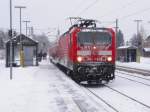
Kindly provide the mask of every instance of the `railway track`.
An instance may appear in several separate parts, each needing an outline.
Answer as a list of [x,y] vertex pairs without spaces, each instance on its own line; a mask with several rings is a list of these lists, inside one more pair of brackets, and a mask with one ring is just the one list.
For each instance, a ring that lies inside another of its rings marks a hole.
[[[133,70],[134,72],[135,73],[141,74],[142,72],[142,74],[146,73],[149,74],[150,74],[150,70],[149,73],[148,72],[147,70],[143,70],[139,71],[141,70],[139,69],[132,69],[134,68],[124,67],[120,67],[117,71],[116,69],[116,73],[119,73],[123,74],[123,77],[122,75],[118,75],[116,74],[116,76],[127,80],[131,80],[130,81],[142,84],[146,86],[149,86],[150,88],[150,85],[149,81],[150,83],[150,78],[146,77],[148,78],[144,77],[143,77],[139,75],[139,76],[135,74],[134,74],[132,74]],[[132,70],[132,71],[131,73],[131,68]],[[140,72],[140,73],[138,72],[140,71]],[[124,69],[126,70],[123,70]],[[148,83],[145,83],[146,82]]]
[[101,97],[88,88],[86,89],[97,98],[100,100],[110,108],[115,112],[119,112],[119,110],[117,110],[114,106],[110,104]]
[[149,86],[150,88],[150,84],[144,83],[142,81],[138,81],[133,79],[122,76],[118,75],[115,76],[128,80],[130,80],[130,81],[142,84],[146,86]]
[[[117,108],[119,107],[115,107],[114,104],[109,102],[110,101],[104,100],[106,99],[102,97],[100,93],[96,92],[92,89],[88,87],[84,88],[88,91],[98,99],[101,101],[115,112],[123,112]],[[124,93],[119,90],[113,88],[109,86],[104,84],[103,86],[108,89],[118,94],[119,95],[120,95],[130,100],[131,101],[136,103],[148,109],[149,110],[150,110],[150,106],[132,97]]]
[[[143,102],[138,99],[135,98],[131,95],[127,95],[129,94],[124,93],[120,90],[113,88],[107,85],[102,85],[106,88],[109,89],[110,93],[110,94],[107,95],[113,94],[111,92],[112,90],[114,94],[118,94],[119,97],[119,95],[123,97],[124,97],[125,100],[125,98],[131,101],[126,101],[129,102],[125,104],[134,105],[135,103],[137,104],[141,107],[147,108],[145,109],[149,111],[145,111],[148,112],[150,111],[150,105],[147,105],[147,104]],[[110,112],[114,111],[112,112],[125,112],[120,110],[121,109],[117,109],[120,108],[116,106],[116,104],[111,103],[113,102],[108,102],[106,98],[105,100],[105,97],[101,96],[101,94],[99,94],[99,93],[92,90],[91,88],[87,87],[85,88],[84,86],[85,89],[99,100],[109,107],[112,111],[111,111],[107,111]],[[133,79],[130,77],[131,78],[125,77],[124,77],[116,75],[118,77],[124,78],[131,81],[142,84],[148,86],[150,86],[150,84],[147,84],[140,81],[137,81]],[[143,77],[139,75],[140,76],[136,75],[133,75],[130,73],[127,73],[127,75],[124,71],[124,75],[129,76],[131,75],[131,76],[141,79],[145,80],[150,81],[150,79],[146,78]],[[82,112],[86,111],[80,107],[81,106],[77,104],[77,105],[81,111]],[[103,88],[96,87],[96,89],[100,89],[99,90]],[[128,72],[130,71],[126,69],[127,71]],[[140,74],[139,71],[138,74]],[[134,102],[134,104],[131,103]],[[125,70],[120,70],[123,71]],[[82,85],[81,87],[83,87]],[[107,110],[107,108],[105,109]]]
[[118,70],[115,71],[118,73],[119,73],[123,74],[127,76],[131,76],[136,78],[143,79],[149,81],[150,81],[150,78],[144,76],[144,77],[140,75],[133,74],[131,73]]
[[107,85],[103,85],[106,87],[124,96],[129,99],[138,103],[144,106],[145,107],[150,109],[150,106],[140,101],[139,101],[136,99],[127,95],[120,91],[111,87]]
[[146,70],[134,68],[126,67],[120,66],[116,66],[116,69],[122,71],[133,73],[141,74],[145,76],[150,76],[150,70]]
[[[143,77],[139,75],[140,76],[131,74],[134,73],[141,74],[145,76],[150,76],[150,71],[144,70],[136,69],[125,67],[119,67],[118,69],[117,67],[118,71],[115,71],[119,73],[120,73],[120,70],[122,75],[123,73],[124,75],[125,76],[116,75],[116,76],[130,81],[144,85],[150,87],[150,83],[146,83],[142,81],[144,80],[148,82],[150,81],[150,79],[148,78]],[[119,90],[111,87],[105,84],[104,83],[104,87],[105,87],[127,98],[128,99],[129,99],[134,102],[139,104],[148,109],[150,109],[150,105],[147,105],[147,104],[143,102],[138,99],[134,98],[134,97],[122,92],[122,91]],[[88,91],[104,103],[115,112],[122,112],[118,110],[120,109],[116,109],[118,108],[114,106],[102,97],[100,96],[102,95],[100,95],[89,88],[86,88]],[[138,81],[137,79],[138,77]],[[123,72],[124,71],[126,72]],[[129,72],[131,73],[128,73]]]
[[[80,87],[84,92],[85,90],[85,92],[89,97],[91,96],[87,93],[93,94],[91,95],[93,96],[105,105],[104,108],[105,108],[107,112],[120,112],[120,111],[116,109],[118,108],[116,108],[112,105],[108,103],[110,102],[108,102],[103,98],[99,95],[91,90],[89,87],[85,87],[85,85],[80,85]],[[100,102],[100,106],[103,106],[101,104]],[[106,105],[106,109],[105,107]],[[93,98],[92,97],[92,99],[93,99]],[[109,108],[109,109],[108,110],[108,108]]]

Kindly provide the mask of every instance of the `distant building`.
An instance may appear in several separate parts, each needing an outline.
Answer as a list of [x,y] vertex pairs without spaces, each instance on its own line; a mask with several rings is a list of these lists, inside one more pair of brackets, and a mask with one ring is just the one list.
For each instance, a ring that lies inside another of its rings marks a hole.
[[133,46],[121,46],[117,48],[117,60],[123,62],[136,62],[137,60],[137,47]]
[[146,57],[150,57],[150,37],[149,35],[147,39],[145,39],[143,46],[143,56]]
[[143,48],[143,56],[146,57],[150,57],[150,47],[148,48]]

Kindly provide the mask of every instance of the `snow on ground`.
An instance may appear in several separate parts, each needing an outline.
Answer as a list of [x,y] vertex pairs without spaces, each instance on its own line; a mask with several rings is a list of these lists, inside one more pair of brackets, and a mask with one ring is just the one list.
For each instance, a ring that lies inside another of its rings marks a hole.
[[[39,67],[23,67],[25,68],[19,67],[13,68],[13,80],[9,79],[10,68],[5,68],[5,64],[4,60],[0,60],[0,112],[80,112],[80,110],[84,112],[105,112],[109,110],[105,105],[98,102],[98,101],[93,99],[88,96],[85,91],[81,89],[79,85],[78,85],[65,75],[53,65],[46,60],[40,63]],[[145,87],[144,85],[137,84],[120,78],[116,78],[114,82],[110,83],[109,85],[135,98],[149,105],[150,105],[149,98],[150,91],[149,87]],[[125,109],[123,103],[126,107],[129,104],[125,104],[128,99],[122,99],[119,95],[112,98],[108,91],[104,88],[95,88],[93,89],[100,92],[98,94],[110,101],[115,105],[118,104],[117,108],[120,110],[130,111],[130,107],[134,107],[133,111],[137,109],[142,110],[142,107],[136,107],[138,105],[134,103]],[[117,62],[117,65],[121,65],[139,68],[148,69],[149,71],[150,66],[149,61],[150,61],[149,57],[148,59],[143,58],[141,63],[123,63]],[[144,108],[143,111],[147,111]],[[122,105],[123,106],[119,106],[119,104]]]
[[98,102],[93,101],[82,91],[78,85],[65,75],[53,65],[45,61],[41,62],[39,67],[23,67],[13,68],[13,80],[9,80],[9,68],[5,68],[4,61],[1,60],[0,63],[0,112],[80,112],[80,109],[81,110],[85,112],[106,112],[106,110],[99,104],[96,103]]
[[150,64],[150,57],[148,58],[149,57],[145,58],[147,57],[141,57],[140,61],[142,62],[140,63]]
[[[142,84],[138,83],[122,78],[116,76],[116,81],[113,82],[115,83],[110,83],[109,85],[114,88],[124,93],[125,94],[130,96],[135,99],[148,105],[150,105],[149,94],[150,96],[150,87]],[[134,80],[137,80],[135,79],[131,78]],[[119,74],[121,73],[116,73]]]
[[[106,87],[101,87],[97,88],[89,88],[109,104],[111,105],[120,112],[150,112],[150,108],[148,108],[128,98],[110,89]],[[150,95],[150,87],[140,84],[124,79],[121,78],[116,76],[116,78],[113,82],[108,84],[110,87],[115,89],[137,100],[145,104],[150,106],[149,93]],[[118,72],[117,75],[119,74]]]
[[133,62],[116,62],[116,65],[128,67],[141,69],[148,70],[150,70],[150,58],[141,57],[140,62],[141,63]]

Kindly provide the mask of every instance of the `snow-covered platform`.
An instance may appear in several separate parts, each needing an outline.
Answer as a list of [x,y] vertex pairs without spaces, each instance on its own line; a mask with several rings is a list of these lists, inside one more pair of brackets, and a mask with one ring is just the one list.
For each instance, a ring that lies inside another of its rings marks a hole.
[[[9,74],[10,68],[5,68],[4,59],[2,62],[0,59],[0,112],[115,112],[101,101],[82,86],[77,84],[47,60],[41,62],[38,67],[23,67],[13,68],[13,80],[9,80]],[[150,89],[150,77],[138,76],[135,77],[129,74],[123,73],[116,70],[116,79],[107,85],[115,89],[121,93],[118,93],[106,87],[96,86],[98,87],[86,87],[89,89],[97,95],[97,96],[102,98],[107,103],[115,108],[120,112],[150,112],[150,103],[149,99]],[[143,67],[145,69],[149,64],[145,60]],[[120,63],[128,66],[134,65],[129,63]],[[121,94],[124,94],[130,97],[130,99]],[[138,100],[134,102],[132,99]],[[133,64],[138,64],[137,62]]]
[[3,61],[0,61],[0,112],[106,112],[106,111],[103,106],[102,106],[95,101],[91,98],[83,91],[82,90],[79,85],[78,85],[48,61],[44,61],[40,63],[39,67],[35,67],[13,68],[13,80],[9,80],[9,68],[5,68]]
[[121,66],[134,68],[139,69],[146,70],[150,71],[150,58],[146,58],[142,57],[141,56],[140,63],[134,62],[117,62],[116,65]]

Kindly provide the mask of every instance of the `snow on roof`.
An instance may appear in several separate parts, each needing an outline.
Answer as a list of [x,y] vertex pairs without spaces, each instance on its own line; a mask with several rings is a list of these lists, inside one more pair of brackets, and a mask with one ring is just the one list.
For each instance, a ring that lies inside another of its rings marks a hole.
[[135,46],[121,46],[116,49],[137,49],[137,47]]
[[[27,36],[23,34],[21,34],[21,36],[29,40],[30,41],[34,42],[35,43],[40,43],[38,41],[34,40],[30,37]],[[20,34],[12,38],[12,40],[20,40],[19,37],[20,39]],[[10,39],[5,42],[5,43],[9,43],[10,41]],[[23,38],[22,39],[23,41]]]
[[144,48],[145,53],[146,52],[150,52],[150,48]]

